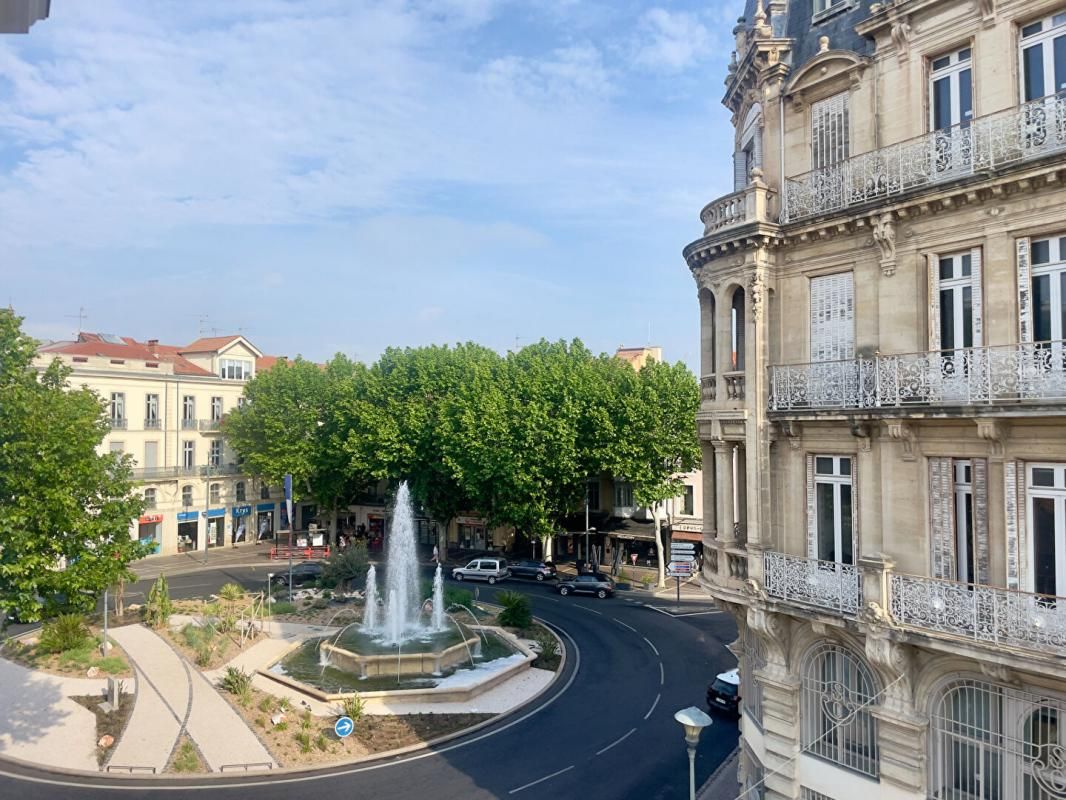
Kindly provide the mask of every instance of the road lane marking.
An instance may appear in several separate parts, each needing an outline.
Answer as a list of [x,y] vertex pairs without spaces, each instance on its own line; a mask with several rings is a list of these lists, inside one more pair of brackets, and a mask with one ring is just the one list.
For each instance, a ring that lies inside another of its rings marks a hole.
[[657,693],[657,695],[651,707],[645,715],[644,718],[646,720],[651,716],[658,704],[661,698],[661,693]]
[[659,652],[651,641],[645,636],[644,641],[649,645],[656,656],[660,656]]
[[575,603],[573,605],[576,607],[589,612],[602,616],[602,613],[591,608]]
[[622,626],[626,628],[635,633],[640,633],[636,629],[624,622],[616,618],[612,617],[613,620]]
[[664,665],[660,660],[659,664],[660,670],[660,684],[661,686],[665,684],[665,676]]
[[575,765],[571,765],[556,772],[552,773],[537,780],[514,789],[510,790],[509,794],[515,794],[519,792],[562,774],[574,768]]
[[596,756],[602,755],[602,754],[619,744],[631,735],[636,732],[637,728],[632,728],[631,730],[609,745],[596,752]]

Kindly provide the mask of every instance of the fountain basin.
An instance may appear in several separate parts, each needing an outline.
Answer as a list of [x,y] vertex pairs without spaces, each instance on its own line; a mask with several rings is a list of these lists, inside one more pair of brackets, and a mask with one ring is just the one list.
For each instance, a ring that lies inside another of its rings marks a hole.
[[325,655],[330,665],[340,670],[358,675],[360,679],[381,676],[437,675],[469,662],[471,651],[476,651],[480,644],[480,639],[476,636],[436,652],[394,653],[364,654],[326,643],[321,644],[320,649]]

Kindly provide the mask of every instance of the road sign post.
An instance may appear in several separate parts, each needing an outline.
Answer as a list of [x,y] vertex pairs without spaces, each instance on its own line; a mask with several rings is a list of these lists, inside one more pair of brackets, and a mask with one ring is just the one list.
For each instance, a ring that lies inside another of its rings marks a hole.
[[352,718],[345,716],[340,716],[335,723],[334,729],[335,735],[339,738],[344,738],[352,734],[355,726]]

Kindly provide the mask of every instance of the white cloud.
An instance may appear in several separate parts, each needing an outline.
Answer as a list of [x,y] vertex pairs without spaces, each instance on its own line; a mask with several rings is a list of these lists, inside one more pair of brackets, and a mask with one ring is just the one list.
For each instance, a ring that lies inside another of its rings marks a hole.
[[668,72],[680,72],[709,57],[711,38],[706,27],[695,14],[680,12],[671,12],[661,8],[651,8],[643,14],[639,28],[639,41],[636,48],[635,62],[652,69]]

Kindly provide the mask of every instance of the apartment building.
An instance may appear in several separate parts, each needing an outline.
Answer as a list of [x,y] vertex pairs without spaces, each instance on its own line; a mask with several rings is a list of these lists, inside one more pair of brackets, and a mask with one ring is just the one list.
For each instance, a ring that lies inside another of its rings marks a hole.
[[735,125],[733,191],[702,209],[703,235],[683,250],[697,285],[701,322],[701,408],[698,419],[704,456],[703,580],[709,592],[737,618],[742,687],[740,779],[746,798],[981,798],[1066,799],[1066,189],[1066,4],[1061,0],[863,0],[748,0],[734,32],[737,44],[723,99]]
[[261,531],[279,530],[281,487],[269,487],[245,475],[220,430],[225,414],[242,403],[244,384],[259,370],[270,368],[277,359],[263,354],[241,335],[201,338],[183,347],[106,334],[82,333],[73,341],[48,343],[39,347],[37,362],[42,369],[57,358],[73,370],[69,383],[93,389],[107,404],[110,429],[100,447],[103,451],[130,453],[135,460],[134,477],[139,483],[147,505],[143,516],[131,525],[131,533],[154,547],[154,554],[169,554],[229,545],[239,533],[249,541]]

